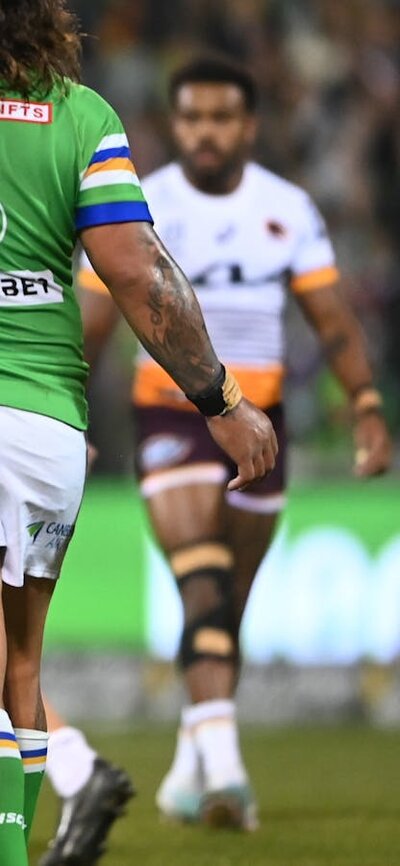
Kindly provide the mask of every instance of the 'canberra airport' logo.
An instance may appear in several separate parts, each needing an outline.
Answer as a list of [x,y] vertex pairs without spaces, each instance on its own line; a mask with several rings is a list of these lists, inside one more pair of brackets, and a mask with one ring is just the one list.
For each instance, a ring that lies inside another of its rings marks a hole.
[[74,531],[74,524],[66,524],[53,521],[46,523],[46,521],[35,521],[26,526],[32,545],[36,542],[40,534],[42,533],[40,544],[44,545],[47,548],[53,548],[57,550],[63,549],[71,537]]

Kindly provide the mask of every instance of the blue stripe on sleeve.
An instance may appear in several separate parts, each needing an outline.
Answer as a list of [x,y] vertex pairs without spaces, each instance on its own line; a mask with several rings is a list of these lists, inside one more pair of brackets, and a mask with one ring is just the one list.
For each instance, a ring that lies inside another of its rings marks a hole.
[[77,209],[75,221],[76,230],[107,224],[142,221],[153,222],[147,203],[143,201],[128,201],[124,202],[116,202],[84,206]]
[[0,738],[1,740],[16,741],[16,739],[15,735],[9,732],[0,732]]
[[94,153],[89,163],[89,166],[106,161],[112,158],[127,158],[131,159],[131,153],[130,148],[126,146],[111,148],[100,151]]
[[35,750],[31,750],[21,751],[21,757],[26,759],[29,758],[46,757],[47,753],[47,748],[43,748],[45,749]]

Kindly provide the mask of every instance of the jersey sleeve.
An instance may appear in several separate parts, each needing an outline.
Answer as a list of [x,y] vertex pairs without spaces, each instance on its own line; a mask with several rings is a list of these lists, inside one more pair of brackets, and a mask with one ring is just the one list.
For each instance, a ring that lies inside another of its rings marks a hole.
[[81,127],[82,147],[82,163],[76,209],[75,225],[78,231],[87,228],[106,224],[136,221],[153,221],[135,169],[128,140],[121,122],[109,104],[92,93],[97,99],[87,99],[87,110]]
[[335,259],[335,254],[330,240],[327,233],[325,222],[312,200],[305,196],[301,213],[301,225],[299,233],[299,239],[295,250],[291,267],[291,289],[296,293],[302,293],[333,284],[337,281],[339,274]]

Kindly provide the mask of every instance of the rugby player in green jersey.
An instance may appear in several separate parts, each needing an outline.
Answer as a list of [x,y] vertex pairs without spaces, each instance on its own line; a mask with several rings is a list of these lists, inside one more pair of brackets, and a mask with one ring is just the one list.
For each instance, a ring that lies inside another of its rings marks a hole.
[[119,308],[146,348],[205,415],[211,434],[238,466],[238,474],[230,483],[230,489],[240,489],[273,469],[277,445],[270,419],[242,398],[238,385],[217,359],[192,289],[153,231],[151,217],[136,175],[124,130],[114,111],[96,93],[78,84],[80,43],[75,22],[61,0],[0,0],[0,545],[2,557],[2,595],[0,627],[0,866],[27,866],[27,842],[46,759],[46,721],[40,690],[40,665],[43,631],[50,600],[75,523],[82,496],[86,466],[86,365],[83,359],[80,312],[72,288],[71,260],[78,235],[97,273],[110,289]]

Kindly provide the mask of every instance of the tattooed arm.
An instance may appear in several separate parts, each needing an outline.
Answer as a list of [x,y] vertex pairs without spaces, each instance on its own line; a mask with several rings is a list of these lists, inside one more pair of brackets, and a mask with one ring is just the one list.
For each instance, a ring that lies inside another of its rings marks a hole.
[[[194,397],[209,389],[220,376],[221,366],[209,338],[198,302],[188,281],[162,244],[149,223],[124,223],[87,229],[80,234],[83,245],[96,272],[109,289],[115,301],[128,323],[154,359],[167,371],[182,390]],[[208,418],[207,422],[212,436],[238,466],[238,475],[229,485],[230,489],[238,489],[270,472],[274,465],[277,448],[275,435],[269,419],[244,399],[227,415]]]
[[[350,400],[357,406],[357,397],[364,389],[373,388],[371,367],[368,360],[364,339],[361,329],[352,311],[337,285],[323,288],[297,295],[297,299],[306,317],[318,335],[326,358],[334,374],[345,390]],[[386,470],[390,462],[391,451],[390,442],[384,419],[380,412],[359,413],[355,412],[354,433],[356,449],[356,459],[355,472],[359,475],[373,475]]]
[[220,364],[211,345],[197,300],[187,280],[163,246],[149,223],[127,223],[121,225],[103,226],[85,230],[82,234],[82,241],[95,270],[109,289],[122,313],[142,343],[156,361],[161,364],[184,391],[193,394],[199,393],[211,385],[220,372]]

